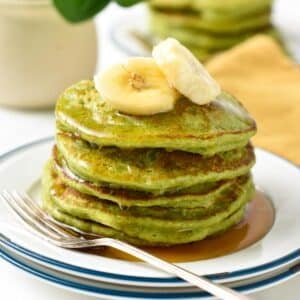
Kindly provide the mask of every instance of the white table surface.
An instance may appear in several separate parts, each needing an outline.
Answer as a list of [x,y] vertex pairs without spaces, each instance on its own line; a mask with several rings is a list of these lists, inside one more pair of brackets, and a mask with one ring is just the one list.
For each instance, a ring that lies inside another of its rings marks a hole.
[[[12,110],[8,108],[0,108],[0,155],[19,145],[47,136],[54,135],[54,117],[53,110],[43,111],[25,111]],[[96,298],[79,295],[47,284],[38,280],[8,264],[8,263],[0,259],[0,284],[1,290],[0,299],[11,300],[54,300],[87,300]],[[114,20],[124,14],[124,9],[120,9],[115,5],[110,5],[96,20],[97,25],[101,30],[101,36],[99,33],[100,43],[100,51],[99,55],[101,68],[115,61],[121,60],[125,55],[117,50],[111,43],[108,36],[108,27],[111,21]],[[278,300],[300,299],[300,276],[299,276],[275,287],[253,294],[251,298],[259,300],[263,299]]]

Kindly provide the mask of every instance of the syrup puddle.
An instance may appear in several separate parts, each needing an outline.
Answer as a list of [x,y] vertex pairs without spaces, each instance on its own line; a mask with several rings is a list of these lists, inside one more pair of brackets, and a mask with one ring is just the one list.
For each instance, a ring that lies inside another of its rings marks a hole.
[[[249,203],[245,217],[241,222],[225,232],[216,236],[207,238],[207,239],[201,241],[188,244],[168,247],[143,247],[144,250],[154,255],[171,262],[189,262],[213,258],[233,253],[250,246],[263,238],[269,231],[274,223],[275,215],[275,211],[271,201],[266,195],[261,192],[257,191],[253,200]],[[96,249],[83,250],[87,253],[106,257],[132,261],[138,261],[138,260],[117,250],[107,247]]]

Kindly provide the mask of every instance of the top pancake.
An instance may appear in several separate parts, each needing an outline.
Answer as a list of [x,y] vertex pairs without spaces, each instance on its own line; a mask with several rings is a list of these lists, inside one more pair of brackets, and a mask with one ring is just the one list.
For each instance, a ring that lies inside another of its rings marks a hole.
[[85,80],[78,83],[67,89],[60,97],[57,103],[56,109],[57,129],[72,133],[89,142],[102,146],[116,146],[122,148],[158,148],[173,149],[209,155],[245,146],[250,138],[255,134],[256,130],[255,122],[239,102],[227,94],[223,93],[218,98],[207,105],[199,106],[183,98],[179,100],[172,111],[151,116],[133,116],[122,114],[115,110],[101,98],[92,81]]
[[177,10],[185,10],[193,12],[200,12],[204,10],[209,10],[213,12],[220,13],[231,13],[237,15],[243,15],[260,11],[270,8],[272,0],[217,0],[151,0],[149,4],[154,7],[162,9]]
[[269,11],[254,15],[248,16],[241,18],[233,18],[229,15],[228,17],[222,15],[223,18],[207,16],[207,14],[188,14],[175,11],[176,12],[162,11],[154,9],[149,9],[150,25],[153,27],[181,28],[187,30],[197,30],[198,33],[208,33],[222,39],[222,36],[233,35],[249,32],[255,33],[256,31],[270,27],[271,24]]

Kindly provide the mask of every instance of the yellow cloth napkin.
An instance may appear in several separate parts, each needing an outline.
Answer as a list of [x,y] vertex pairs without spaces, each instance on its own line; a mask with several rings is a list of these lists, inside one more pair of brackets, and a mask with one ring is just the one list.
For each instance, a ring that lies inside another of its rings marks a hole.
[[244,105],[255,119],[258,127],[258,134],[253,138],[254,145],[262,147],[281,155],[300,165],[300,68],[289,59],[284,53],[278,44],[271,38],[267,36],[258,35],[224,53],[217,56],[208,62],[206,66],[209,71],[216,79],[220,84],[224,90],[229,92],[237,97]]

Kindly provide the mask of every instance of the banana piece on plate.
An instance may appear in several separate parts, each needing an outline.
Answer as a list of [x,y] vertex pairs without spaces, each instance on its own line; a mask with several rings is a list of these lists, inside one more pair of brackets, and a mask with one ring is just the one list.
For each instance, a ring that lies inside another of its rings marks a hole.
[[152,55],[155,61],[165,75],[170,85],[193,102],[199,105],[207,104],[216,98],[221,92],[220,86],[218,84],[210,75],[203,66],[191,52],[174,38],[169,38],[159,43],[153,50]]
[[152,58],[130,58],[123,64],[117,64],[112,66],[103,72],[95,76],[94,80],[96,88],[105,101],[111,104],[111,106],[121,112],[136,115],[151,115],[169,111],[173,109],[177,99],[179,98],[179,93],[170,86],[164,74]]

